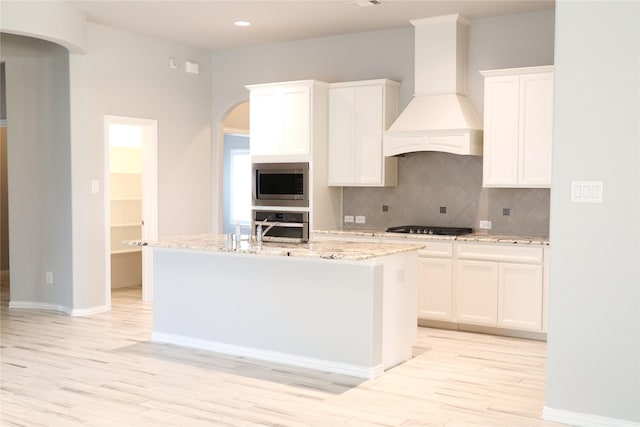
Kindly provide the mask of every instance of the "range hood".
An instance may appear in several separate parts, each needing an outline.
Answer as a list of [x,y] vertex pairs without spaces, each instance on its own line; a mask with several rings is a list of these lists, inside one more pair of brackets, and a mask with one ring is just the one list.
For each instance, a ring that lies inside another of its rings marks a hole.
[[467,30],[468,20],[456,14],[409,21],[415,26],[415,93],[410,103],[384,135],[384,155],[391,156],[418,151],[440,151],[463,155],[482,155],[482,126],[466,96]]

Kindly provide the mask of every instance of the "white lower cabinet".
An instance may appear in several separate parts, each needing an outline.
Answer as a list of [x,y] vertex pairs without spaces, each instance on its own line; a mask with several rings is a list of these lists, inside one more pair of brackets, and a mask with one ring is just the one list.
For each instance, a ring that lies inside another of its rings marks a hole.
[[451,259],[444,259],[419,257],[419,272],[418,317],[425,319],[432,319],[448,321],[452,320],[452,263]]
[[548,265],[549,248],[535,245],[524,245],[431,241],[424,239],[390,239],[386,238],[323,234],[317,234],[312,238],[322,240],[330,239],[422,244],[426,247],[418,252],[418,293],[417,297],[418,319],[482,326],[512,330],[543,333],[547,331]]
[[539,332],[543,331],[544,294],[543,289],[543,249],[538,247],[513,247],[496,245],[470,244],[459,244],[457,248],[456,287],[456,316],[458,322],[513,329]]
[[432,242],[423,240],[418,243],[424,244],[425,248],[418,253],[419,268],[418,299],[418,319],[432,319],[446,321],[451,321],[453,317],[453,244],[449,242]]
[[542,265],[531,265],[500,263],[498,275],[498,326],[507,328],[540,331],[542,327],[543,278],[542,277]]
[[495,326],[497,325],[498,287],[498,264],[494,262],[490,262],[467,260],[461,260],[457,262],[456,277],[457,277],[456,314],[458,322]]

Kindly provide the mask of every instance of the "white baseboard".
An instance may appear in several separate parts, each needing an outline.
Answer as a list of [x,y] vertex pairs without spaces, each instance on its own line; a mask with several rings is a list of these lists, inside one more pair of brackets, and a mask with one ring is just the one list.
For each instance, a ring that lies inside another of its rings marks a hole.
[[72,311],[70,308],[62,305],[56,304],[39,302],[23,301],[9,301],[9,309],[29,309],[48,310],[60,312],[71,315]]
[[640,423],[631,421],[623,420],[576,412],[550,408],[546,406],[543,409],[543,419],[549,421],[564,423],[572,426],[589,427],[640,427]]
[[97,314],[110,311],[106,305],[102,305],[104,306],[100,306],[83,309],[73,309],[71,312],[71,316],[87,316],[95,314]]
[[57,304],[26,301],[9,301],[9,309],[29,309],[48,310],[61,312],[70,316],[85,316],[109,311],[106,305],[84,309],[70,309],[69,307]]
[[153,332],[151,340],[155,342],[172,344],[180,346],[195,348],[215,352],[236,356],[251,358],[317,370],[327,372],[342,374],[360,378],[371,379],[375,378],[383,374],[384,370],[382,364],[374,367],[369,367],[342,363],[272,351],[248,347],[233,345],[171,334]]

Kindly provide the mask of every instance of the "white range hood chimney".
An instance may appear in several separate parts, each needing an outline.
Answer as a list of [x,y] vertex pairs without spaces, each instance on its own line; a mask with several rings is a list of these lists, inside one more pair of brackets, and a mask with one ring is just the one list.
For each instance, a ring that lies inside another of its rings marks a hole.
[[418,151],[442,151],[456,154],[475,155],[482,155],[482,125],[475,114],[466,96],[467,30],[468,20],[456,14],[409,21],[415,26],[415,93],[410,103],[384,135],[384,155],[389,156]]

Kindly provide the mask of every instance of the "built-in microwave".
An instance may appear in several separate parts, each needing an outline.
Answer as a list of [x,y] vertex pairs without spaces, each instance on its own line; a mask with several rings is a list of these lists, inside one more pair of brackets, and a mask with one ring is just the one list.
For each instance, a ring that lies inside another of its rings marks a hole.
[[252,185],[253,205],[258,206],[309,207],[309,163],[252,163],[252,172],[253,180]]

